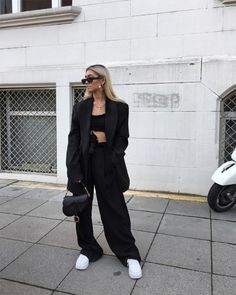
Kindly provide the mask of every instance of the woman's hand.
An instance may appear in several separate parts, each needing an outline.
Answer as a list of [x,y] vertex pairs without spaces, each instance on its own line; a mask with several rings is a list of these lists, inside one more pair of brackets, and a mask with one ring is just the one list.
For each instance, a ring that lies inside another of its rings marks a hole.
[[105,132],[99,131],[92,131],[95,136],[97,137],[97,141],[100,143],[106,142],[106,137]]

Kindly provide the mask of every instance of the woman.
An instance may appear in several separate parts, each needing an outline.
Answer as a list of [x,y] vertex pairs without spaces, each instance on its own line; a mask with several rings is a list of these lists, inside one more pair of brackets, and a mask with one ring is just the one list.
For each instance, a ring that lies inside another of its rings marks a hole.
[[[129,215],[123,194],[123,191],[127,190],[129,185],[129,179],[124,160],[125,150],[128,144],[128,105],[116,97],[112,87],[109,73],[106,67],[102,65],[94,65],[87,68],[82,83],[86,85],[86,89],[84,100],[74,105],[72,117],[71,129],[68,139],[67,158],[68,180],[68,188],[70,184],[79,183],[82,179],[93,198],[94,185],[95,186],[99,210],[104,228],[104,232],[108,243],[111,249],[121,262],[121,263],[129,268],[129,276],[133,279],[141,278],[142,274],[139,251],[135,245],[135,240],[131,232],[131,227]],[[76,230],[78,241],[81,251],[76,263],[76,269],[83,270],[88,267],[89,263],[97,260],[103,255],[103,251],[94,237],[91,214],[92,206],[92,197],[90,203],[80,215],[79,223],[76,223]]]

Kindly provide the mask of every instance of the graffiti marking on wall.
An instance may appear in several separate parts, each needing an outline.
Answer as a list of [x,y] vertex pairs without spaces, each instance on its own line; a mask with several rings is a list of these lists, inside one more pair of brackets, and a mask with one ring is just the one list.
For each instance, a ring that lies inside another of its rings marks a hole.
[[180,97],[178,93],[165,94],[151,93],[146,92],[142,93],[134,93],[133,103],[134,107],[141,108],[143,107],[148,108],[178,108],[179,106],[180,101]]

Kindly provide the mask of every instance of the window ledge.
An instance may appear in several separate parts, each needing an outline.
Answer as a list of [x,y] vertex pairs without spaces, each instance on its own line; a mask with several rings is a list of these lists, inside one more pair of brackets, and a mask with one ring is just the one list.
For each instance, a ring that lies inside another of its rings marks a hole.
[[19,26],[26,26],[31,25],[59,23],[66,22],[70,22],[74,20],[81,12],[81,8],[77,6],[64,6],[66,7],[53,8],[37,10],[21,12],[19,13],[15,13],[0,15],[0,28],[14,27]]

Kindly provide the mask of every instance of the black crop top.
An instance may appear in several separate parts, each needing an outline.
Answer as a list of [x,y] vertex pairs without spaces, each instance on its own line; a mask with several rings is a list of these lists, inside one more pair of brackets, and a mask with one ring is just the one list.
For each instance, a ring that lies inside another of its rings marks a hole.
[[104,132],[105,130],[105,114],[101,114],[103,115],[92,115],[91,118],[91,123],[90,130],[96,131],[100,131]]

